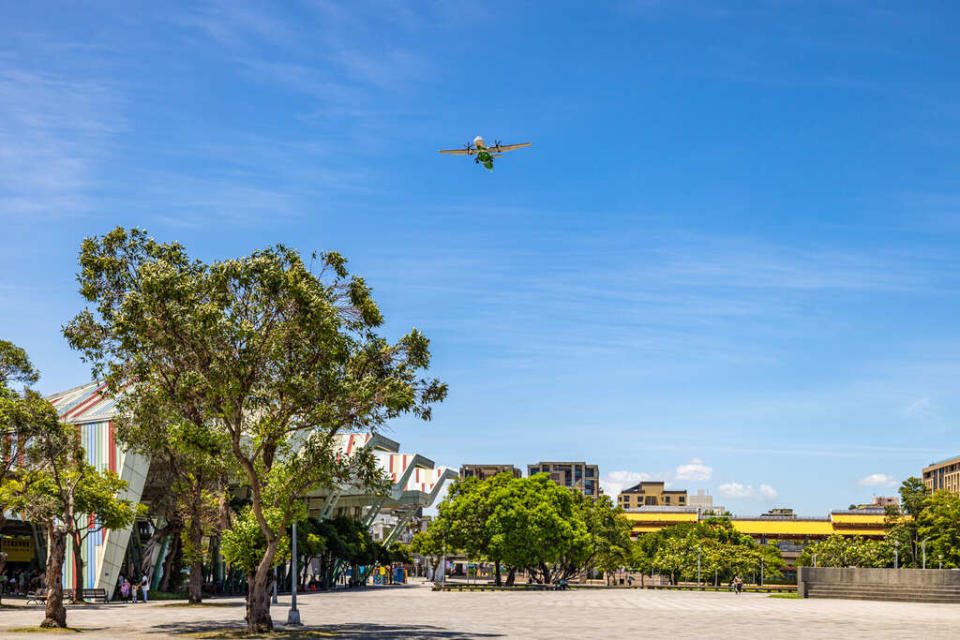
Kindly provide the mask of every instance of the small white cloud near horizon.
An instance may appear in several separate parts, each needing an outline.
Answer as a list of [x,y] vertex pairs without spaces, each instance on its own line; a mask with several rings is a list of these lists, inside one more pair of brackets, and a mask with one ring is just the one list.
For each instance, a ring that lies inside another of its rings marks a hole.
[[773,487],[767,484],[760,484],[759,491],[762,497],[768,500],[775,500],[779,495],[777,490]]
[[898,485],[898,480],[894,477],[890,475],[879,473],[874,473],[859,479],[858,479],[857,483],[862,486],[883,487],[892,487]]
[[600,479],[601,487],[605,495],[612,497],[615,501],[618,494],[625,488],[637,483],[654,479],[653,475],[648,473],[623,470],[618,470],[607,474]]
[[703,460],[699,458],[694,458],[687,464],[676,467],[676,479],[688,481],[707,481],[711,479],[713,471],[711,467],[705,465]]
[[735,482],[718,485],[717,491],[721,496],[729,498],[746,498],[753,497],[754,493],[753,487],[749,485],[745,485]]

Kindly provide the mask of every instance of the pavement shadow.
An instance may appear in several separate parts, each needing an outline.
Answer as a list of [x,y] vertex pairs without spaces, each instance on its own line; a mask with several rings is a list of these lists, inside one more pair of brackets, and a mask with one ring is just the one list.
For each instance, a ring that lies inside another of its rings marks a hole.
[[[400,637],[406,640],[472,640],[480,638],[501,638],[503,633],[464,632],[426,625],[359,623],[348,624],[300,627],[305,637],[309,637],[311,632],[321,632],[334,633],[339,640],[395,640]],[[221,623],[205,621],[179,622],[152,626],[143,632],[149,633],[177,635],[191,633],[212,632],[239,628],[237,622]],[[277,624],[277,630],[289,630],[290,628]]]
[[501,638],[504,634],[485,632],[463,632],[427,625],[357,623],[333,625],[316,629],[336,633],[338,637],[347,640],[381,640],[402,638],[406,640],[470,640],[480,638]]

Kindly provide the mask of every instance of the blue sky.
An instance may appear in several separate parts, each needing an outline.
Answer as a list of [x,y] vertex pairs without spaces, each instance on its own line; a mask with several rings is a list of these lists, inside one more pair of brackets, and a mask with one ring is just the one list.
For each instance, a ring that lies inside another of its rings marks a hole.
[[[81,238],[121,225],[146,227],[158,239],[180,241],[204,260],[240,255],[275,242],[343,253],[374,288],[393,337],[416,325],[432,339],[435,372],[452,390],[430,424],[398,421],[391,436],[442,464],[583,459],[600,465],[608,491],[642,477],[668,480],[674,488],[707,489],[723,504],[745,515],[782,505],[813,515],[881,495],[929,462],[960,453],[960,339],[956,331],[960,294],[960,58],[956,55],[958,12],[947,3],[767,2],[628,2],[551,4],[532,2],[293,2],[272,4],[221,3],[3,3],[0,47],[0,334],[29,349],[49,393],[87,381],[89,370],[65,344],[58,328],[82,307],[73,277]],[[438,156],[436,149],[460,146],[477,135],[534,145],[504,157],[492,175],[463,158]]]

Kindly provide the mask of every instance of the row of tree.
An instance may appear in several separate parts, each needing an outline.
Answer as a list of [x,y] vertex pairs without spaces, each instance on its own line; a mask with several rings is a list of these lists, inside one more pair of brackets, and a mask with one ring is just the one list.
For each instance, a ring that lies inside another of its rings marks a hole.
[[612,569],[623,565],[630,553],[630,524],[612,504],[608,497],[593,500],[552,482],[547,474],[539,474],[526,478],[515,478],[508,472],[483,481],[469,478],[455,482],[438,508],[438,514],[427,530],[414,536],[411,550],[437,562],[443,554],[459,552],[475,559],[488,561],[494,565],[496,584],[503,583],[503,569],[507,571],[506,584],[514,584],[516,570],[525,570],[534,581],[545,584],[569,579],[591,568]]
[[415,536],[411,550],[437,562],[445,554],[462,553],[470,558],[493,563],[496,583],[501,584],[503,569],[507,570],[506,583],[512,585],[517,570],[523,570],[537,583],[547,583],[569,579],[592,569],[611,571],[625,567],[647,574],[667,575],[672,582],[696,577],[698,557],[702,573],[731,578],[738,573],[779,577],[784,563],[777,548],[757,544],[751,537],[735,531],[727,518],[716,518],[694,523],[686,523],[642,535],[634,542],[630,537],[631,524],[606,496],[593,500],[556,484],[545,473],[519,479],[504,473],[483,481],[470,477],[454,483],[438,510],[438,515],[427,530]]
[[[180,540],[190,575],[190,600],[200,600],[204,537],[218,532],[224,559],[247,576],[248,588],[246,618],[250,632],[272,630],[269,597],[273,567],[284,560],[290,523],[306,519],[302,496],[318,488],[350,484],[378,491],[388,486],[371,453],[340,456],[335,437],[344,432],[373,431],[392,418],[408,413],[429,420],[432,405],[446,397],[446,385],[421,376],[430,363],[429,341],[416,329],[392,343],[376,333],[384,320],[364,280],[348,271],[345,259],[336,253],[315,254],[308,265],[295,250],[279,246],[208,264],[189,256],[180,244],[155,242],[145,231],[118,228],[104,236],[84,239],[79,258],[80,294],[90,305],[65,326],[63,333],[117,400],[117,437],[124,446],[160,462],[171,480],[165,521]],[[24,471],[11,462],[0,511],[14,507],[35,521],[49,523],[52,558],[57,556],[55,545],[78,530],[75,514],[93,514],[105,527],[123,526],[133,518],[133,505],[115,499],[123,487],[115,477],[86,466],[74,428],[59,424],[55,411],[35,391],[10,391],[4,384],[4,429],[15,433],[18,451],[36,451]],[[60,569],[48,562],[46,626],[65,626],[65,615],[59,595]],[[21,351],[15,351],[5,379],[34,383],[35,374]],[[246,504],[237,513],[228,508],[231,495],[242,495]],[[100,487],[90,498],[79,488]],[[99,494],[110,495],[113,501],[95,501]],[[37,447],[25,447],[35,437]]]
[[781,577],[784,563],[779,549],[773,546],[759,544],[750,536],[736,531],[728,518],[717,517],[697,522],[682,523],[654,532],[646,533],[638,537],[633,547],[628,566],[644,575],[664,575],[675,585],[679,580],[695,580],[699,577],[710,576],[726,582],[736,576],[755,576],[773,579]]

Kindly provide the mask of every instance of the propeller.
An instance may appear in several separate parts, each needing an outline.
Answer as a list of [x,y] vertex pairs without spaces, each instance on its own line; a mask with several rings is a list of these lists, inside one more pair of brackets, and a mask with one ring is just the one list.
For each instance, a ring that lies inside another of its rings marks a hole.
[[464,149],[469,152],[474,150],[472,149],[474,149],[472,142],[469,142],[464,145]]
[[500,151],[501,141],[502,140],[496,139],[494,147],[498,150],[496,151]]

